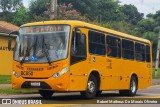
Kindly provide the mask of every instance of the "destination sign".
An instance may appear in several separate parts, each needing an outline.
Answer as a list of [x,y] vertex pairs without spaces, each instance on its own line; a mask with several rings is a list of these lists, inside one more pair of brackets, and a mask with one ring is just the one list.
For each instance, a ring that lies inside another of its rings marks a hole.
[[25,33],[34,33],[47,32],[61,31],[64,31],[64,26],[62,25],[48,25],[44,26],[37,26],[25,27]]

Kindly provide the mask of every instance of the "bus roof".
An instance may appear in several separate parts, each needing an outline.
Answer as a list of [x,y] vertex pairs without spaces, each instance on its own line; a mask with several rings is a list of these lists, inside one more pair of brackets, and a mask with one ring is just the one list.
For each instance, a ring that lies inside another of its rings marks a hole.
[[143,42],[151,44],[151,42],[149,40],[141,38],[134,36],[124,33],[113,30],[106,28],[95,25],[80,21],[72,20],[57,20],[55,21],[46,21],[38,22],[28,23],[21,26],[21,27],[28,26],[34,26],[41,25],[56,24],[67,24],[72,26],[85,27],[98,30],[98,31],[105,32],[111,34],[116,35],[127,38]]

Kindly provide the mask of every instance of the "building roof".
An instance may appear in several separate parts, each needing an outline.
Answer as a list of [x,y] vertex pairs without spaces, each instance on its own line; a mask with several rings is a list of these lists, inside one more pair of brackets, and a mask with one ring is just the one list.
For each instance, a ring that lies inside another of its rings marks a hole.
[[4,21],[0,21],[0,33],[7,33],[7,34],[12,31],[18,30],[19,28],[19,27],[12,24]]

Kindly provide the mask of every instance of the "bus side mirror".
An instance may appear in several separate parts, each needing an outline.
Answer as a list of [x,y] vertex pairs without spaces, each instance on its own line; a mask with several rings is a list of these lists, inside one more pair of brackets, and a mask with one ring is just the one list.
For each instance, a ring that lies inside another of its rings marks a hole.
[[8,44],[8,50],[10,51],[12,48],[12,39],[11,35],[14,36],[19,36],[19,31],[13,31],[9,33]]

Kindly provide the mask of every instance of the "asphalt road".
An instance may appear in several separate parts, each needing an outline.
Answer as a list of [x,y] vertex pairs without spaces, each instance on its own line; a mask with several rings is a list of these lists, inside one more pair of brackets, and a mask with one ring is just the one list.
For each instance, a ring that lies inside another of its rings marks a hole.
[[[15,95],[0,95],[0,98],[6,98],[4,99],[11,98],[17,99],[15,98],[26,100],[38,100],[42,102],[44,104],[51,104],[49,105],[36,105],[36,107],[47,107],[64,106],[87,107],[95,106],[96,107],[99,105],[99,107],[104,107],[107,105],[105,104],[100,104],[96,105],[97,101],[106,101],[118,99],[119,101],[127,99],[128,100],[133,99],[137,100],[138,99],[143,99],[147,98],[152,99],[159,98],[160,101],[160,85],[154,85],[156,86],[152,86],[149,88],[144,90],[140,90],[138,91],[136,96],[134,97],[119,96],[118,91],[107,91],[103,92],[101,96],[94,99],[86,100],[88,99],[82,99],[80,95],[80,93],[55,93],[50,99],[46,99],[42,98],[39,94],[33,94]],[[28,105],[7,105],[7,107],[35,107],[35,104],[34,106]],[[129,104],[124,104],[123,103],[122,107],[124,107]],[[6,107],[6,105],[0,105],[0,107]],[[156,106],[158,104],[153,104],[152,107]],[[129,103],[130,107],[135,104],[130,104]],[[117,104],[118,106],[119,107],[120,107],[121,104]],[[112,104],[109,104],[106,106],[110,105],[114,105]],[[144,107],[146,107],[150,104],[148,104]],[[72,104],[74,105],[69,105]],[[141,103],[140,105],[142,106]]]

